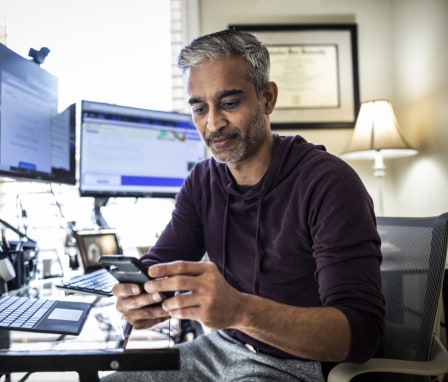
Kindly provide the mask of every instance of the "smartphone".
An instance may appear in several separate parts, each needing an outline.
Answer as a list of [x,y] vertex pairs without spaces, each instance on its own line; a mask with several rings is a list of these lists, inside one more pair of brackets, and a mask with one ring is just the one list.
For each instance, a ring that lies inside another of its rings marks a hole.
[[[102,255],[99,259],[99,263],[121,283],[132,283],[140,285],[143,291],[143,284],[147,281],[151,279],[148,274],[148,269],[141,261],[134,257],[122,255]],[[163,300],[174,295],[174,292],[165,292],[161,295]]]
[[102,255],[99,259],[99,263],[121,283],[135,283],[142,286],[146,281],[150,280],[150,277],[148,276],[147,269],[137,258],[129,256],[119,255]]

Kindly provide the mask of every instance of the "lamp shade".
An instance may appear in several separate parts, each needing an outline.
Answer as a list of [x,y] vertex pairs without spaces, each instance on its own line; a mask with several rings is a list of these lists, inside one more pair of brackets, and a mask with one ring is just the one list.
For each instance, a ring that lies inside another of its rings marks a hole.
[[356,122],[354,131],[350,142],[341,156],[348,159],[374,159],[379,150],[383,157],[388,158],[414,155],[418,152],[404,139],[390,101],[386,100],[373,100],[362,103],[360,109]]

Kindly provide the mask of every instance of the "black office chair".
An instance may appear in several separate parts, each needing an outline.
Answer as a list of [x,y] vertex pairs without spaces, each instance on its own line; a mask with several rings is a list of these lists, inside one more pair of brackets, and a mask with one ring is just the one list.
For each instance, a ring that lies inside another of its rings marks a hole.
[[330,371],[327,382],[365,381],[434,381],[448,373],[448,352],[438,338],[442,289],[446,263],[448,228],[448,212],[439,216],[418,218],[406,217],[378,217],[378,228],[382,241],[383,262],[381,268],[384,295],[386,300],[386,326],[384,340],[377,356],[362,364],[341,363]]

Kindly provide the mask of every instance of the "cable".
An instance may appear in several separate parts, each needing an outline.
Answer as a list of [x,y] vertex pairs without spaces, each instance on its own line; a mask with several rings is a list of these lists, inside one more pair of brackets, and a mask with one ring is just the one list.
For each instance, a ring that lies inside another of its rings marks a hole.
[[20,215],[17,215],[18,226],[20,230],[20,225],[22,225],[23,231],[26,237],[28,229],[27,218],[27,213],[23,206],[21,199],[19,195],[20,194],[16,194],[16,206],[20,211]]
[[55,205],[57,208],[59,213],[58,216],[60,218],[63,220],[63,224],[59,221],[60,228],[66,229],[66,228],[69,224],[68,220],[63,212],[62,206],[61,205],[53,189],[53,187],[51,183],[50,184],[49,186],[50,190],[50,194],[53,196]]
[[133,328],[132,324],[125,322],[122,332],[122,335],[117,342],[115,348],[118,349],[125,349],[129,339],[131,333]]

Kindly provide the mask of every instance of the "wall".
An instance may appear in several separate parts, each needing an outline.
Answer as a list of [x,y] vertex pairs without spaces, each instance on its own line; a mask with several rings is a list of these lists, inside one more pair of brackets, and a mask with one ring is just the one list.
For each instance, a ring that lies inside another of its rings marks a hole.
[[435,214],[448,210],[448,52],[446,45],[448,38],[448,0],[431,0],[424,2],[416,0],[394,0],[394,50],[393,63],[394,85],[397,113],[411,140],[418,146],[419,155],[407,161],[397,161],[391,174],[395,181],[395,192],[390,194],[396,197],[391,203],[391,210],[403,214],[413,214],[418,215]]
[[[384,215],[416,216],[437,214],[448,209],[447,189],[448,147],[447,131],[448,109],[443,106],[447,104],[447,77],[446,72],[448,53],[445,47],[448,28],[448,2],[444,0],[432,0],[424,2],[412,0],[230,0],[224,2],[216,0],[199,0],[200,33],[207,33],[226,28],[230,24],[325,23],[357,22],[358,26],[359,73],[361,101],[376,98],[386,98],[391,99],[403,131],[409,142],[419,149],[419,155],[412,158],[386,161],[387,171],[384,188]],[[323,143],[331,153],[338,154],[344,150],[352,133],[350,129],[337,130],[287,130],[289,134],[298,133],[313,143]],[[350,163],[360,175],[375,200],[377,195],[377,185],[372,173],[372,163],[367,161],[351,161]]]

